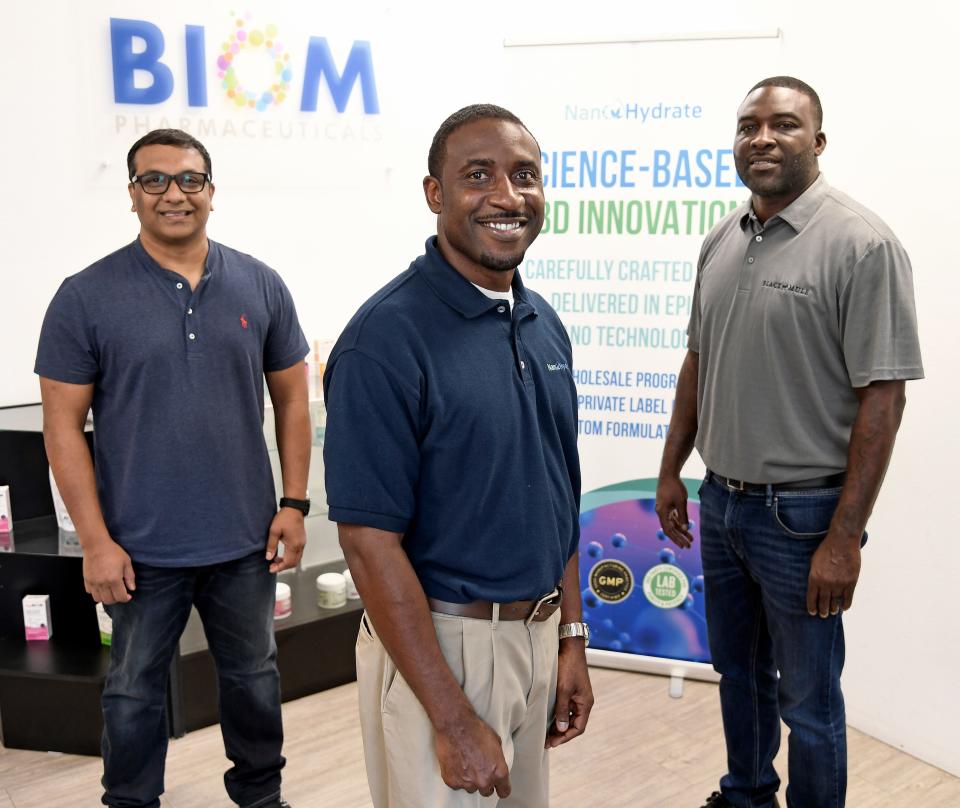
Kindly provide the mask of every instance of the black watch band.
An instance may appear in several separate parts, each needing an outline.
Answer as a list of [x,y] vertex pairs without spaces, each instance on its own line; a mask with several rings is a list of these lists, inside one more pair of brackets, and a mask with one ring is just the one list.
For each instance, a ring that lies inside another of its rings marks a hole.
[[310,513],[311,503],[309,499],[302,500],[284,497],[279,500],[279,508],[290,507],[299,510],[305,517]]

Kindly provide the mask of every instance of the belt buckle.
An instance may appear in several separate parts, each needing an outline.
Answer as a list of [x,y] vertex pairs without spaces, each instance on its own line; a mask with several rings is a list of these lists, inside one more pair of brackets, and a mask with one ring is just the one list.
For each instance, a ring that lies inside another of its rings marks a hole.
[[729,490],[739,492],[743,492],[745,489],[745,485],[744,481],[740,480],[734,480],[730,478],[724,478],[726,486]]
[[554,603],[559,603],[562,597],[562,586],[558,585],[553,591],[543,596],[536,601],[530,613],[524,621],[524,624],[528,626],[537,616],[544,605],[551,605]]

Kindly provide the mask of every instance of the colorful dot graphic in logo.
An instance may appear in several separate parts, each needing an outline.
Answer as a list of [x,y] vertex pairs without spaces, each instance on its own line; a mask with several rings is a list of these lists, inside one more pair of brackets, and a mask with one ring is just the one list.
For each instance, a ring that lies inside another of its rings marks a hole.
[[[289,89],[292,76],[289,54],[277,39],[278,29],[271,23],[262,28],[248,28],[253,15],[248,12],[244,18],[236,18],[234,28],[222,46],[222,51],[217,60],[218,75],[222,80],[222,86],[228,98],[239,107],[245,107],[261,112],[272,106],[276,106],[283,102]],[[241,83],[234,65],[235,57],[241,52],[260,53],[272,62],[273,83],[267,88],[259,91],[244,87]]]

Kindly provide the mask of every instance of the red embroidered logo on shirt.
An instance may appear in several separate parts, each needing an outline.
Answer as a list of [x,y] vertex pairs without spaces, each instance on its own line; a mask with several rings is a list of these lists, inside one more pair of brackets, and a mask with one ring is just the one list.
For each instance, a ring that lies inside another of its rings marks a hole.
[[248,321],[245,315],[246,314],[241,314],[240,317],[240,323],[243,329],[247,329],[248,327]]

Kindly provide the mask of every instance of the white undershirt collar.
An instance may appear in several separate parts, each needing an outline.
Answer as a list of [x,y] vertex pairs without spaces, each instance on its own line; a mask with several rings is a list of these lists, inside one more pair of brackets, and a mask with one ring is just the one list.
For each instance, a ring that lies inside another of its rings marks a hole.
[[471,282],[473,286],[485,296],[491,299],[509,301],[513,307],[515,301],[512,286],[510,290],[502,292],[488,289],[480,286]]

